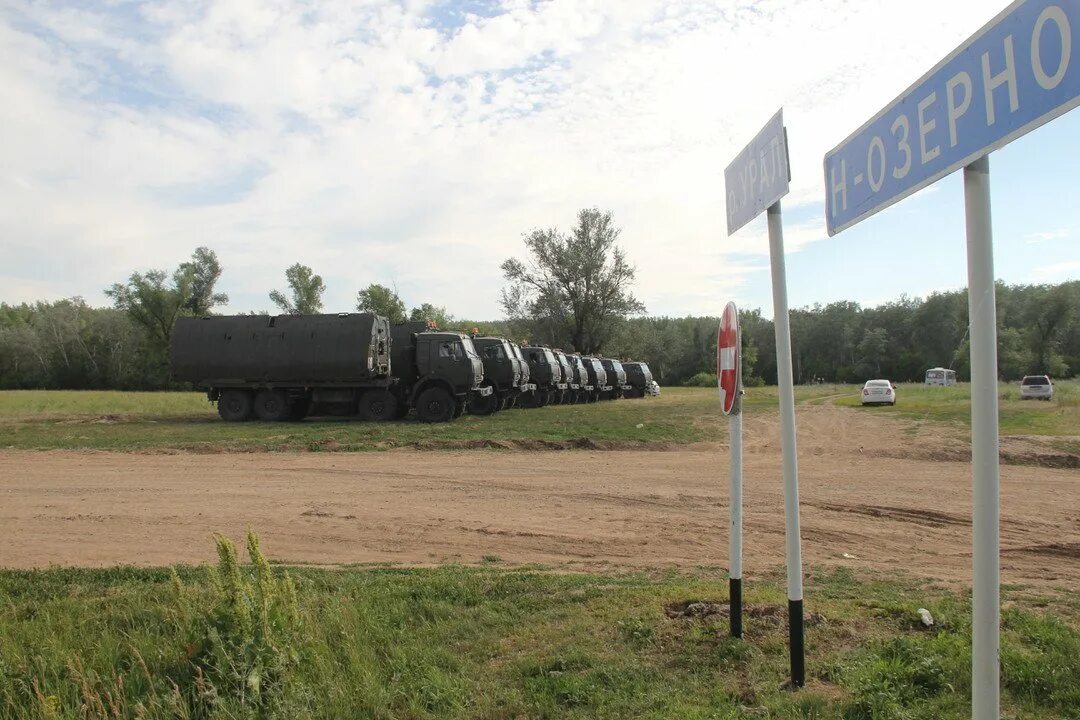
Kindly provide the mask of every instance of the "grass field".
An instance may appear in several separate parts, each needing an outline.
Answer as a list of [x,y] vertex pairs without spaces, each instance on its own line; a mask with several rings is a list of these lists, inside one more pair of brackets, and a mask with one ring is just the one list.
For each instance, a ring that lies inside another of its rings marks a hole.
[[[775,580],[748,583],[746,638],[730,640],[724,616],[670,617],[664,608],[683,607],[690,601],[715,601],[719,611],[726,600],[726,582],[718,572],[656,576],[596,576],[499,569],[497,557],[481,568],[397,569],[384,568],[320,569],[272,567],[257,551],[255,566],[239,566],[226,545],[217,567],[170,570],[96,570],[0,571],[0,718],[57,718],[730,718],[755,717],[863,720],[942,720],[969,717],[970,622],[965,597],[905,581],[857,579],[846,571],[814,571],[807,579],[808,686],[796,693],[781,688],[787,676],[785,594]],[[1080,718],[1080,604],[1067,596],[1040,598],[1007,591],[1003,624],[1003,694],[1008,718]],[[922,629],[915,612],[928,607],[937,621],[933,630]]]
[[[132,393],[105,391],[0,391],[0,447],[39,449],[59,448],[124,450],[167,449],[250,451],[269,450],[371,450],[419,443],[435,447],[487,441],[570,443],[584,439],[601,444],[686,443],[720,438],[726,425],[721,415],[715,390],[698,388],[668,388],[660,397],[526,410],[507,410],[488,417],[465,416],[454,422],[428,425],[413,420],[385,423],[368,423],[350,419],[310,419],[300,423],[223,423],[202,393]],[[747,395],[747,407],[766,410],[776,407],[776,388],[753,388]],[[821,398],[838,393],[834,385],[800,388],[800,399]]]
[[[1055,383],[1055,397],[1051,402],[1020,400],[1018,383],[999,384],[999,405],[1000,431],[1002,435],[1036,435],[1061,437],[1062,448],[1076,446],[1071,452],[1080,452],[1080,380],[1068,380]],[[907,418],[965,426],[970,426],[970,386],[966,384],[949,387],[930,387],[919,384],[901,384],[897,389],[897,406],[867,408],[868,411],[881,412]],[[855,389],[851,394],[835,401],[839,406],[860,407],[859,391]]]
[[[103,391],[0,391],[0,448],[39,449],[101,449],[131,451],[159,449],[210,451],[374,450],[398,446],[463,447],[510,444],[566,446],[681,444],[723,438],[726,426],[713,388],[665,388],[660,398],[506,411],[490,417],[465,416],[452,423],[428,425],[409,420],[390,423],[365,423],[350,419],[310,419],[301,423],[225,423],[219,420],[214,407],[199,393],[138,393]],[[1080,381],[1063,381],[1056,385],[1057,398],[1051,403],[1019,401],[1014,385],[1001,385],[1001,426],[1003,435],[1054,435],[1059,449],[1080,453]],[[898,406],[864,409],[869,412],[957,425],[970,424],[969,387],[929,388],[913,384],[900,386]],[[797,401],[859,407],[859,387],[823,385],[797,387]],[[776,388],[748,388],[744,406],[751,412],[776,412]]]

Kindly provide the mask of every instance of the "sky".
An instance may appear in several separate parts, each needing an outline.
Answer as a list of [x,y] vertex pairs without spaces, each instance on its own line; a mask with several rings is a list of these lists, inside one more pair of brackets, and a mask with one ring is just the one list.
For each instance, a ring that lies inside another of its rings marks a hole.
[[[0,0],[0,301],[11,303],[77,296],[105,305],[104,288],[138,270],[173,268],[201,244],[215,249],[225,269],[218,288],[231,296],[225,312],[270,309],[268,291],[284,287],[284,268],[302,261],[324,277],[326,311],[351,311],[358,290],[374,282],[394,286],[409,306],[431,301],[461,318],[498,318],[502,260],[525,255],[521,236],[535,228],[570,228],[580,208],[612,210],[637,274],[635,293],[653,315],[718,314],[729,299],[771,315],[771,289],[764,219],[726,236],[723,168],[780,106],[784,107],[792,169],[791,193],[783,200],[790,305],[796,307],[845,299],[869,305],[966,285],[962,179],[957,173],[831,239],[825,234],[822,156],[1006,6],[1004,1],[846,0],[550,0],[401,0],[78,2]],[[1080,189],[1075,168],[1080,112],[1073,111],[990,156],[997,277],[1011,283],[1044,283],[1080,278]]]

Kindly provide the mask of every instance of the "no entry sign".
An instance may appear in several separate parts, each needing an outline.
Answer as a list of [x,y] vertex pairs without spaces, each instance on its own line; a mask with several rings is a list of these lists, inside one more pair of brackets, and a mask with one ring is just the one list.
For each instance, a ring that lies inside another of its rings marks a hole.
[[725,308],[719,325],[717,355],[717,370],[719,393],[724,415],[737,414],[739,409],[741,350],[737,308],[733,302],[729,302]]

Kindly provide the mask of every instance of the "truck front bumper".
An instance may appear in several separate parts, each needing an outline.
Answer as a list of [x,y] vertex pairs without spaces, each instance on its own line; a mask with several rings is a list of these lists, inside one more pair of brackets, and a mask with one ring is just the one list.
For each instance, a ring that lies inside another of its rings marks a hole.
[[603,392],[609,392],[613,389],[612,386],[604,385],[606,386],[600,386],[600,390]]
[[565,390],[569,387],[567,383],[556,383],[555,385],[556,389],[561,390]]
[[491,395],[494,391],[491,386],[481,386],[472,390],[472,392],[481,397],[485,397]]
[[577,384],[571,383],[570,385],[569,383],[569,388],[572,389],[576,390],[579,389],[580,386]]
[[537,385],[533,383],[526,383],[519,386],[521,393],[526,393],[535,391],[537,389]]
[[590,392],[594,390],[594,386],[590,385],[584,385],[580,388]]

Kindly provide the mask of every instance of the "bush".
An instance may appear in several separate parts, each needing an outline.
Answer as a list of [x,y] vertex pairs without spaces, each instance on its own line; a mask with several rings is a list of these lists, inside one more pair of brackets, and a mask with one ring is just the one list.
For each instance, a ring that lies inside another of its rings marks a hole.
[[687,379],[683,386],[692,387],[715,387],[717,384],[717,378],[714,372],[700,372]]

